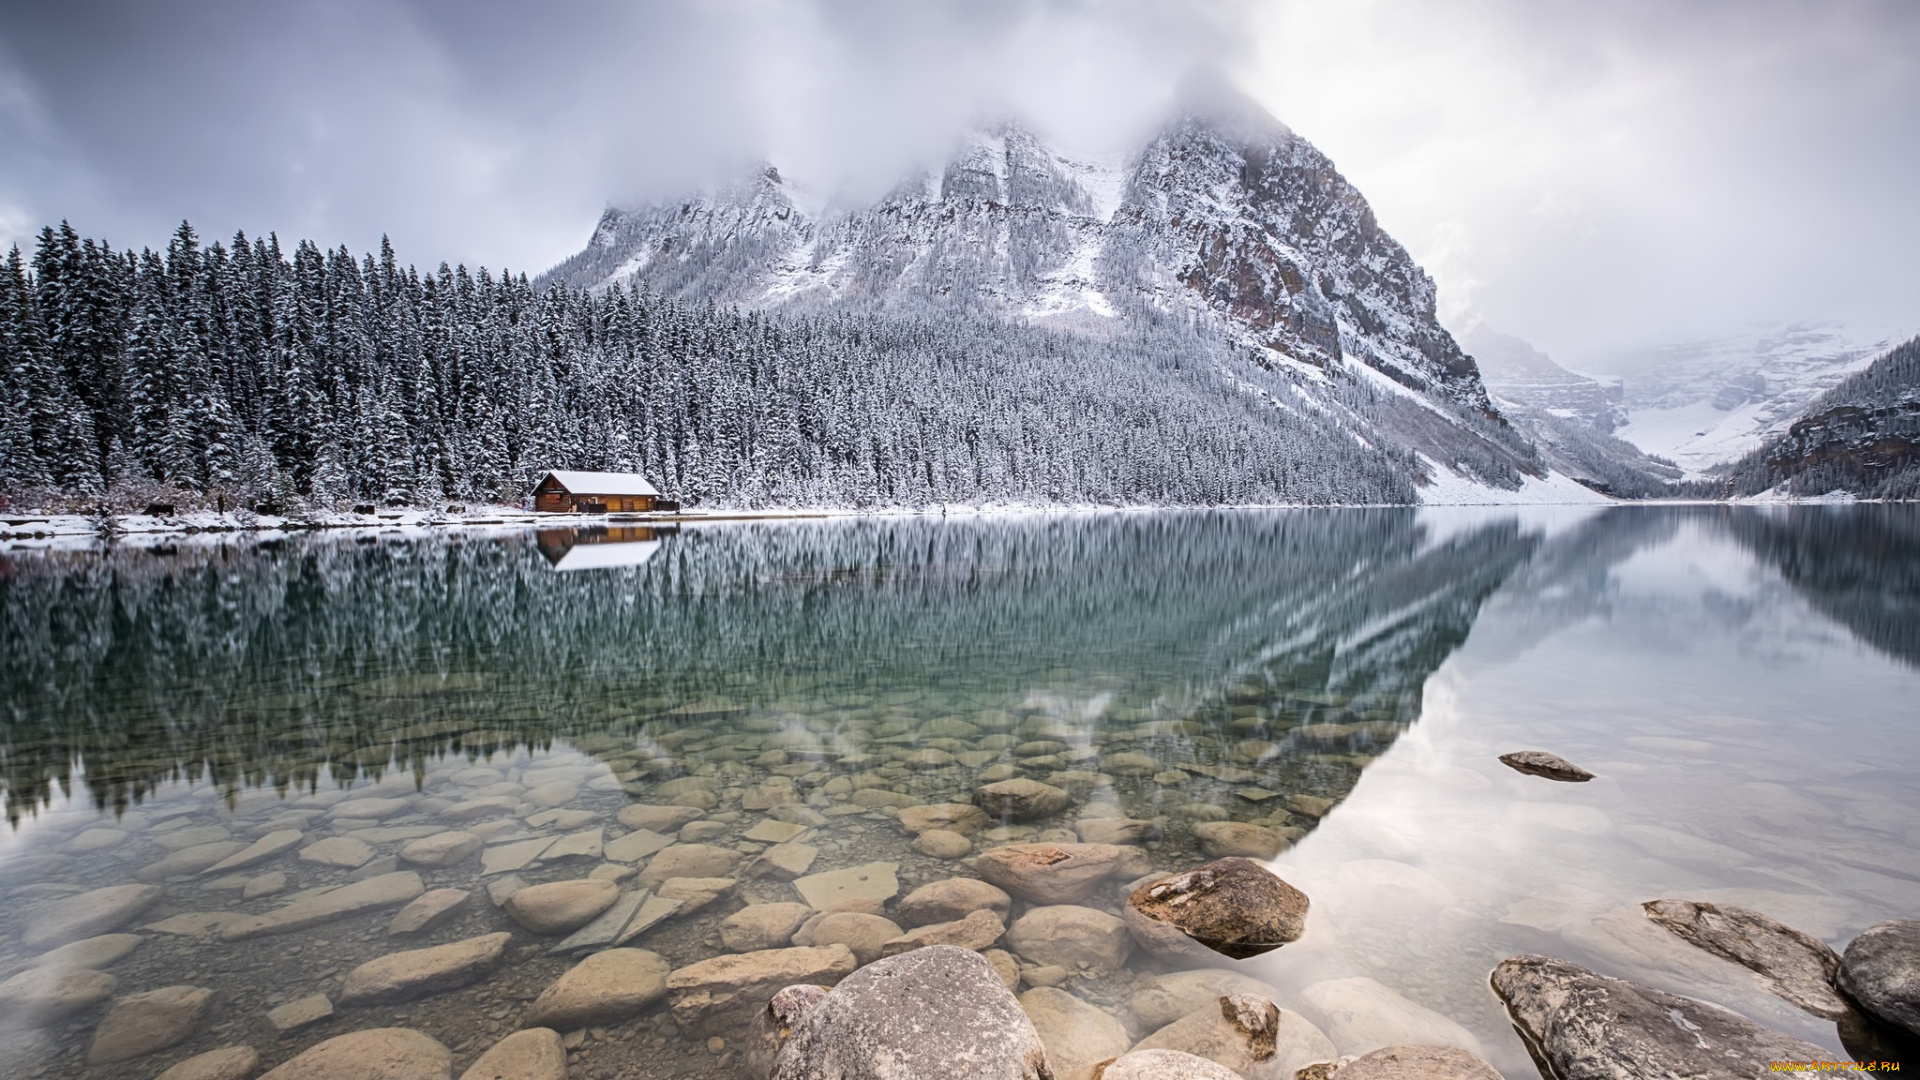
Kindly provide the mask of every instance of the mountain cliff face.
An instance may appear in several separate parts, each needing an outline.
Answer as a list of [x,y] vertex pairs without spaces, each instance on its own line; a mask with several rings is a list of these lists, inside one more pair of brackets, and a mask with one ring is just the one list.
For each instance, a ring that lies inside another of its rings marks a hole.
[[652,291],[763,308],[849,307],[902,315],[958,314],[1046,324],[1098,335],[1125,334],[1131,320],[1170,320],[1205,327],[1268,367],[1293,366],[1310,376],[1343,372],[1372,382],[1374,372],[1424,400],[1483,414],[1490,406],[1473,361],[1435,319],[1435,284],[1378,224],[1365,200],[1318,150],[1243,97],[1218,98],[1189,107],[1128,159],[1089,163],[1057,153],[1015,122],[974,134],[942,168],[908,178],[876,203],[853,208],[828,206],[772,169],[735,186],[668,202],[607,210],[585,250],[550,271],[548,279],[589,288],[635,284]]
[[1771,490],[1800,497],[1839,493],[1873,498],[1920,499],[1920,337],[1894,348],[1813,401],[1786,430],[1735,464],[1726,479],[1727,494],[1752,495]]

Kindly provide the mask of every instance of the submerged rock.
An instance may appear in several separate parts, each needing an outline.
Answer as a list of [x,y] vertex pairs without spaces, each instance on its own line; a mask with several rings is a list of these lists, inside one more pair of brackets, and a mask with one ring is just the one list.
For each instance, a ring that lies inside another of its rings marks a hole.
[[1437,1012],[1408,999],[1372,978],[1351,977],[1314,983],[1301,990],[1300,1001],[1344,1053],[1361,1054],[1384,1047],[1411,1043],[1460,1047],[1478,1053],[1481,1048],[1477,1039],[1462,1025]]
[[1143,853],[1140,849],[1114,845],[1069,843],[1006,844],[983,853],[975,861],[976,870],[990,882],[1012,894],[1039,904],[1071,904],[1086,898],[1104,879],[1139,872]]
[[186,1039],[198,1025],[212,1001],[213,991],[193,986],[172,986],[117,999],[97,1027],[86,1056],[88,1065],[107,1065],[130,1060],[167,1049]]
[[1594,774],[1571,763],[1556,755],[1541,750],[1524,750],[1501,755],[1499,760],[1517,771],[1527,774],[1565,782],[1585,782],[1592,779]]
[[591,1024],[616,1022],[644,1011],[665,996],[670,965],[661,957],[645,950],[617,948],[593,954],[569,969],[539,995],[527,1011],[526,1023],[570,1030]]
[[949,878],[920,886],[901,899],[895,913],[901,923],[909,927],[960,919],[977,910],[991,910],[1005,919],[1011,910],[1011,898],[1006,891],[987,882],[971,878]]
[[1220,998],[1240,994],[1253,994],[1277,1001],[1280,992],[1267,983],[1226,969],[1211,968],[1166,974],[1143,980],[1135,984],[1130,999],[1130,1006],[1136,1019],[1145,1030],[1155,1030],[1198,1010],[1216,1006]]
[[1258,863],[1245,858],[1230,857],[1144,884],[1129,897],[1128,908],[1153,921],[1173,927],[1216,952],[1239,960],[1261,954],[1300,938],[1309,904],[1307,896]]
[[859,912],[831,912],[811,916],[790,939],[794,945],[809,946],[846,945],[854,954],[858,963],[864,965],[881,958],[885,943],[903,935],[902,926],[882,916]]
[[618,885],[604,880],[576,879],[529,886],[514,893],[502,906],[519,925],[537,934],[556,935],[573,931],[592,921],[619,899],[621,891]]
[[1019,1003],[1039,1035],[1055,1080],[1092,1080],[1097,1066],[1127,1052],[1131,1040],[1123,1023],[1101,1010],[1064,991],[1044,987],[1031,990],[1019,997]]
[[54,901],[30,920],[22,937],[23,944],[30,949],[38,950],[117,930],[136,919],[162,895],[160,886],[134,884],[98,889]]
[[261,1076],[258,1080],[452,1080],[452,1054],[441,1042],[419,1031],[402,1028],[377,1028],[349,1033],[321,1042]]
[[51,967],[34,967],[18,973],[0,983],[0,1027],[20,1027],[52,1023],[78,1013],[111,997],[119,985],[116,977],[101,972],[83,969],[70,970]]
[[1372,1051],[1339,1068],[1333,1075],[1340,1080],[1502,1080],[1501,1075],[1477,1055],[1456,1047],[1434,1046],[1393,1046]]
[[259,1053],[249,1046],[233,1046],[206,1052],[179,1062],[159,1075],[155,1080],[245,1080],[253,1075],[259,1066]]
[[1602,976],[1567,962],[1533,954],[1508,958],[1494,969],[1490,980],[1538,1059],[1561,1080],[1639,1080],[1646,1077],[1685,1077],[1689,1080],[1748,1080],[1767,1071],[1771,1061],[1822,1061],[1827,1055],[1822,1048],[1765,1027],[1719,1007],[1619,979]]
[[568,1075],[566,1050],[559,1033],[549,1028],[532,1028],[514,1032],[497,1042],[461,1074],[460,1080],[567,1080]]
[[361,964],[347,975],[339,999],[345,1004],[405,1001],[450,990],[474,982],[493,970],[501,960],[512,935],[503,931],[442,945],[390,954]]
[[876,962],[852,974],[805,1012],[775,1059],[770,1080],[1051,1080],[1044,1049],[1032,1022],[986,960],[974,951],[935,945]]
[[990,911],[982,910],[971,913],[965,919],[944,923],[928,924],[884,942],[881,948],[882,956],[890,956],[934,945],[950,945],[973,950],[982,950],[996,943],[1007,930],[1000,916]]
[[876,862],[834,871],[830,871],[798,878],[792,884],[805,902],[816,911],[855,911],[878,914],[886,901],[898,894],[897,863]]
[[1037,965],[1113,972],[1123,966],[1134,945],[1123,921],[1098,910],[1076,905],[1052,905],[1031,908],[1010,927],[1007,935],[1009,946],[1019,955]]
[[1748,908],[1664,898],[1641,904],[1648,917],[1690,943],[1763,975],[1773,992],[1812,1014],[1837,1020],[1850,1010],[1832,986],[1842,958],[1823,942]]
[[787,946],[800,927],[816,914],[805,904],[790,902],[749,905],[721,921],[719,931],[724,947],[733,952],[751,952]]
[[1230,995],[1169,1024],[1136,1043],[1132,1050],[1159,1049],[1178,1050],[1215,1061],[1248,1080],[1292,1080],[1295,1071],[1309,1064],[1335,1057],[1334,1044],[1321,1032],[1298,1014],[1278,1008],[1271,1000],[1255,995]]
[[381,875],[318,894],[302,897],[275,911],[230,922],[221,927],[220,935],[225,941],[236,941],[304,929],[351,915],[405,904],[426,892],[424,884],[416,871],[403,871]]
[[1261,859],[1272,859],[1289,846],[1287,839],[1271,828],[1247,822],[1229,821],[1211,821],[1195,824],[1192,830],[1204,853],[1212,858],[1239,857]]
[[765,1009],[759,1011],[744,1054],[748,1076],[764,1078],[771,1070],[775,1058],[805,1014],[832,991],[829,987],[805,984],[787,987],[775,993]]
[[1847,945],[1835,982],[1840,990],[1872,1018],[1920,1038],[1920,920],[1894,920],[1873,925]]
[[832,984],[856,970],[857,964],[851,951],[844,944],[824,947],[797,947],[715,957],[671,972],[665,986],[672,995],[671,1009],[676,1023],[688,1032],[701,1036],[722,1032],[750,1018],[751,1013],[765,1004],[779,988],[799,983]]
[[976,790],[973,802],[989,817],[1002,820],[1025,821],[1052,816],[1065,810],[1073,802],[1070,794],[1061,788],[1029,779],[1019,778],[987,784]]
[[1096,1073],[1096,1080],[1243,1080],[1240,1075],[1212,1060],[1176,1050],[1150,1048],[1131,1051],[1118,1057]]

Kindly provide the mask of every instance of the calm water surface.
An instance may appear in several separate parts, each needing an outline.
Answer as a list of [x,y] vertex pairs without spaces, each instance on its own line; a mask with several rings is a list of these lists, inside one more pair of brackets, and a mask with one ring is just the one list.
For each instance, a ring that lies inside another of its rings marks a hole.
[[[896,863],[900,893],[969,870],[915,849],[888,801],[967,802],[983,777],[1028,776],[1067,788],[1075,805],[1057,818],[973,835],[975,851],[1011,839],[1070,839],[1082,820],[1124,815],[1159,827],[1144,856],[1159,871],[1203,862],[1193,825],[1232,818],[1296,839],[1274,866],[1313,900],[1307,936],[1273,954],[1225,965],[1266,982],[1349,1054],[1395,1041],[1473,1044],[1511,1078],[1535,1075],[1485,976],[1506,955],[1537,951],[1718,1003],[1841,1053],[1833,1027],[1772,996],[1742,969],[1684,945],[1640,915],[1640,901],[1672,896],[1749,905],[1838,946],[1876,920],[1920,915],[1920,514],[1907,507],[1756,509],[1627,507],[1594,511],[1409,510],[1187,513],[718,525],[667,532],[330,536],[0,554],[0,794],[11,823],[0,843],[0,980],[0,1076],[149,1076],[194,1053],[245,1042],[272,1064],[347,1030],[396,1025],[423,1029],[454,1049],[456,1073],[520,1022],[531,1000],[576,961],[494,905],[510,885],[599,875],[636,889],[617,813],[633,804],[693,803],[706,814],[683,836],[736,852],[735,893],[630,940],[680,968],[723,952],[719,923],[744,905],[799,898],[767,851],[770,819],[805,826],[811,874],[876,862]],[[105,1002],[61,1008],[18,988],[46,985],[44,921],[75,893],[139,881],[162,893],[123,928],[141,940],[104,968],[119,996],[183,983],[213,990],[213,1004],[182,1041],[124,1065],[85,1063]],[[389,937],[393,906],[284,933],[229,941],[224,928],[328,888],[391,871],[405,843],[453,827],[482,837],[480,855],[420,873],[426,887],[474,891],[451,921],[415,939]],[[336,998],[349,970],[382,954],[512,930],[506,962],[474,984],[400,1004],[337,1005],[331,1018],[281,1034],[266,1012],[317,992]],[[744,1076],[741,1040],[682,1034],[661,1006],[572,1036],[573,1076]],[[1136,951],[1122,970],[1074,973],[1062,986],[1147,1035],[1131,1003],[1141,981],[1180,967]],[[1522,747],[1553,750],[1599,774],[1581,786],[1510,772],[1495,757]],[[263,835],[300,831],[285,851],[239,870],[209,869]],[[1118,913],[1123,880],[1084,903]]]

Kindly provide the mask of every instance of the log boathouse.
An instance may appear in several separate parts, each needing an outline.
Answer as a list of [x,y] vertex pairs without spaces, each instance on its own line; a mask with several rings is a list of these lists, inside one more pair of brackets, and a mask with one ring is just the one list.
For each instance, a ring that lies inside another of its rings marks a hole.
[[556,470],[546,473],[534,490],[534,509],[538,512],[579,513],[639,512],[673,512],[679,509],[678,502],[662,499],[658,490],[639,474]]

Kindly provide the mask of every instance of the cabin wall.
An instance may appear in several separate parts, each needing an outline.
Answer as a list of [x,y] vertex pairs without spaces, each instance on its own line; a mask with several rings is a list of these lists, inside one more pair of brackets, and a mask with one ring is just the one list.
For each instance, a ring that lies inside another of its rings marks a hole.
[[564,490],[551,491],[537,490],[535,494],[535,510],[539,512],[573,513],[577,504],[602,504],[608,512],[651,512],[655,510],[658,500],[653,496],[602,495],[589,493],[571,493]]

